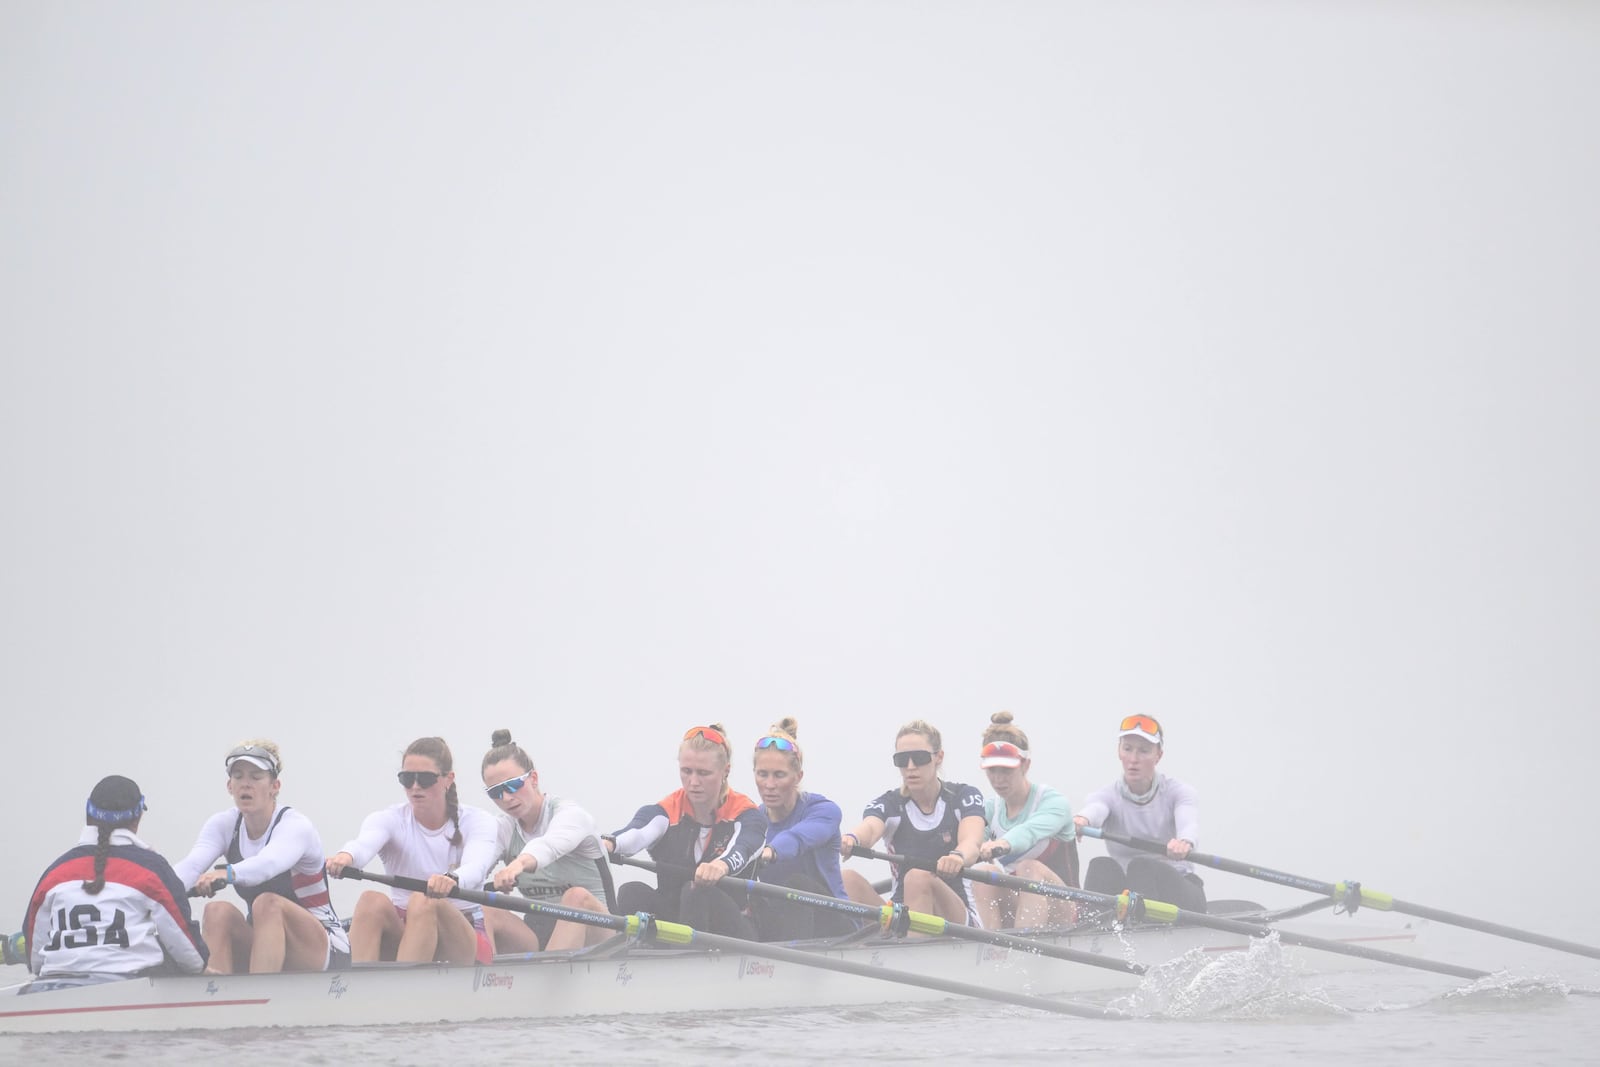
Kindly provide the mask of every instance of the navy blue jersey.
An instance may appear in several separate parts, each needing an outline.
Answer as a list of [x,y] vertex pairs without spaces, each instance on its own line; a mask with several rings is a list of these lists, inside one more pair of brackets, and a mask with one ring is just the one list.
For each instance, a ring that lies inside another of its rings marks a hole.
[[[982,820],[985,816],[983,794],[976,788],[959,782],[943,782],[932,812],[925,813],[897,788],[886,792],[866,806],[862,817],[876,817],[885,823],[882,843],[887,850],[910,860],[932,862],[957,848],[959,823],[964,817],[974,816]],[[959,876],[947,877],[940,875],[941,879],[966,903],[969,925],[977,925],[977,916],[969,882]],[[903,874],[898,865],[891,865],[893,885],[890,898],[897,903],[903,903]]]

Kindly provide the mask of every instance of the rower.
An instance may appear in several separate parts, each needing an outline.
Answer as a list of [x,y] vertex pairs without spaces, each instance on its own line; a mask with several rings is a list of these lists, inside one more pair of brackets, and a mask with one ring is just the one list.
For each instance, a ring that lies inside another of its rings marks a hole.
[[[968,882],[961,877],[961,869],[977,861],[984,830],[984,797],[976,787],[939,778],[944,756],[940,732],[924,720],[913,720],[899,729],[892,761],[901,774],[901,786],[887,791],[866,806],[860,824],[842,836],[841,853],[847,858],[855,848],[868,849],[881,840],[896,854],[935,869],[890,867],[893,877],[890,899],[915,911],[936,914],[952,922],[978,926],[978,918]],[[844,871],[845,886],[851,900],[871,904],[885,903],[859,872]]]
[[[493,888],[504,893],[514,888],[527,898],[606,914],[615,901],[608,856],[595,828],[593,817],[575,802],[541,792],[539,775],[530,756],[513,740],[509,730],[494,730],[481,770],[486,793],[499,809],[497,851],[504,866],[494,873]],[[520,921],[510,910],[489,909],[485,920],[497,953],[568,950],[608,940],[611,931],[599,926],[585,926],[534,912],[525,913]]]
[[[1031,751],[1027,735],[1014,724],[1011,712],[994,712],[983,735],[979,761],[993,792],[985,799],[986,839],[978,850],[981,861],[996,863],[1004,874],[1032,881],[1079,888],[1079,864],[1075,824],[1068,800],[1054,788],[1030,783]],[[1059,926],[1071,924],[1077,913],[1072,901],[978,883],[972,889],[988,928]]]
[[[847,899],[842,878],[839,847],[842,813],[838,805],[821,794],[803,791],[803,754],[797,740],[798,726],[794,717],[784,717],[755,743],[754,773],[768,827],[766,844],[760,852],[763,864],[757,877],[762,882],[810,893]],[[853,933],[856,923],[842,914],[760,895],[751,900],[752,915],[761,941],[788,941]]]
[[165,973],[198,973],[206,966],[207,948],[194,929],[184,887],[168,862],[136,835],[147,805],[139,786],[126,776],[114,775],[101,779],[86,802],[86,826],[77,845],[50,864],[31,896],[24,925],[29,967],[40,979],[23,991],[30,992]]
[[[270,740],[254,739],[242,742],[225,755],[226,788],[235,805],[211,816],[202,826],[190,853],[173,866],[181,882],[198,896],[211,897],[229,885],[246,901],[246,914],[225,900],[212,900],[204,910],[202,928],[211,954],[210,973],[316,971],[345,967],[349,961],[349,939],[331,903],[320,835],[305,814],[277,803],[281,785],[282,757],[278,746]],[[212,869],[220,858],[224,866]]]
[[744,910],[744,900],[717,883],[730,876],[750,877],[765,839],[767,820],[752,799],[731,789],[729,782],[732,749],[721,723],[689,728],[677,748],[681,787],[656,803],[642,806],[626,826],[602,838],[611,853],[626,857],[647,850],[657,865],[657,889],[632,881],[618,888],[618,908],[624,914],[643,912],[723,935],[753,940],[756,930]]
[[1107,841],[1107,856],[1092,859],[1085,874],[1085,890],[1116,895],[1124,889],[1192,911],[1205,912],[1206,904],[1203,882],[1185,858],[1198,840],[1198,806],[1196,792],[1185,783],[1155,772],[1164,754],[1164,732],[1158,721],[1149,715],[1132,715],[1121,720],[1117,749],[1124,773],[1110,786],[1090,794],[1075,822],[1080,826],[1100,827],[1112,832],[1167,842],[1165,856],[1151,856],[1116,842]]
[[423,893],[394,889],[388,892],[368,891],[358,898],[350,929],[352,956],[356,963],[389,960],[408,962],[437,961],[461,965],[492,962],[493,954],[481,906],[448,896],[458,886],[476,890],[484,883],[497,855],[495,819],[481,809],[460,806],[449,747],[441,737],[418,738],[405,751],[397,777],[408,799],[367,816],[357,836],[326,861],[328,873],[337,878],[347,866],[363,867],[377,856],[391,875],[427,881]]

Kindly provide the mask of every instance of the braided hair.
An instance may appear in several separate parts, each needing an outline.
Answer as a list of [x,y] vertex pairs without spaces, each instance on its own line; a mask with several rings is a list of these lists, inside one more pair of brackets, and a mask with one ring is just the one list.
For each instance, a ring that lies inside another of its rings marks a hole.
[[[435,736],[416,739],[406,749],[403,756],[417,755],[432,760],[439,768],[441,774],[449,774],[453,769],[453,760],[448,744],[440,737]],[[462,846],[464,839],[461,829],[458,794],[456,784],[452,781],[446,792],[446,815],[453,823],[455,830],[449,842],[456,847]]]
[[119,775],[113,775],[102,779],[95,787],[86,803],[86,825],[95,826],[98,830],[96,851],[94,857],[94,877],[81,883],[82,889],[89,894],[98,894],[105,886],[105,873],[115,829],[135,829],[146,806],[142,792],[133,780]]

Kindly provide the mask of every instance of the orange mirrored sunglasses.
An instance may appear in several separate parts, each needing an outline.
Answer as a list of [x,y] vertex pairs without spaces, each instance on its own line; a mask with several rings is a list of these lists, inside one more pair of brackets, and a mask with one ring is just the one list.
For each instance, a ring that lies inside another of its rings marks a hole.
[[721,732],[709,726],[698,726],[690,729],[683,735],[683,740],[688,740],[697,736],[703,737],[718,745],[727,746],[728,742]]
[[1140,730],[1150,734],[1158,736],[1162,736],[1162,728],[1158,721],[1148,715],[1133,715],[1121,720],[1120,731]]

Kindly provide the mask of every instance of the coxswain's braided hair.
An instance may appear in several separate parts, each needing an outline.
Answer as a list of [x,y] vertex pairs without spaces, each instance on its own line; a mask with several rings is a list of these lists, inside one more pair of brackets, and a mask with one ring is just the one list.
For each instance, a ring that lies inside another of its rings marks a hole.
[[113,831],[120,828],[132,829],[136,827],[146,806],[142,792],[134,780],[118,775],[104,777],[95,787],[86,803],[86,824],[97,828],[98,834],[94,863],[94,878],[81,883],[83,890],[90,894],[98,894],[105,886],[105,870],[109,856]]

